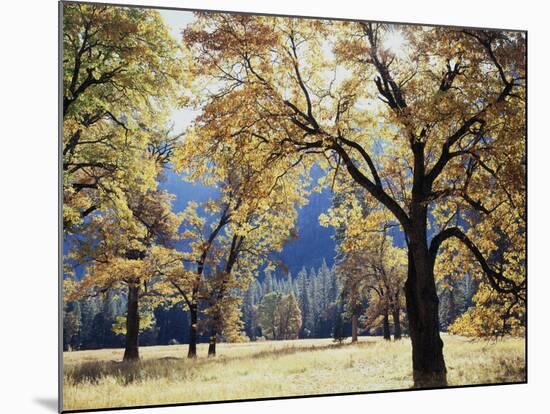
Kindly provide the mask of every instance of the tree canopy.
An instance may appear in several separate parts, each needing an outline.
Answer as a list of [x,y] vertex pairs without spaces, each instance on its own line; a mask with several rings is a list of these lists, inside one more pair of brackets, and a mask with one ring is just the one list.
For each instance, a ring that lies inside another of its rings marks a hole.
[[[184,40],[202,71],[195,77],[204,113],[197,121],[197,132],[209,148],[235,147],[255,149],[247,152],[261,165],[288,161],[305,165],[317,162],[336,178],[341,169],[346,171],[346,179],[363,188],[363,197],[372,198],[387,210],[405,233],[408,249],[407,307],[412,331],[415,383],[419,386],[446,384],[445,369],[437,319],[437,299],[434,270],[440,248],[455,247],[466,251],[483,271],[484,276],[493,289],[523,302],[525,298],[524,250],[525,220],[525,39],[523,33],[513,32],[392,25],[364,22],[329,22],[290,18],[197,13],[197,21],[184,31]],[[401,47],[388,47],[384,41],[397,29],[404,36]],[[499,249],[501,258],[497,263],[493,259]]]
[[117,210],[117,215],[131,215],[127,203],[128,186],[138,187],[142,190],[156,187],[158,165],[163,163],[173,148],[173,141],[166,134],[166,123],[170,108],[182,100],[181,87],[184,82],[185,66],[181,47],[171,36],[158,10],[79,4],[64,5],[63,24],[63,126],[64,227],[66,231],[81,223],[83,218],[95,211],[107,208]]
[[[440,301],[445,291],[445,330],[475,336],[522,335],[525,326],[526,268],[526,37],[522,32],[198,12],[176,40],[158,11],[143,8],[66,4],[63,19],[63,186],[67,314],[65,344],[76,344],[83,318],[82,298],[112,292],[123,295],[126,316],[116,315],[114,330],[126,336],[126,360],[138,359],[138,332],[153,324],[153,309],[181,306],[188,315],[189,357],[195,357],[200,335],[209,335],[211,357],[220,338],[239,341],[250,328],[272,339],[290,339],[325,333],[344,339],[347,319],[352,318],[354,341],[359,316],[371,328],[381,321],[385,338],[389,339],[389,319],[393,319],[395,340],[401,337],[401,312],[405,306],[412,349],[413,380],[417,388],[447,385],[440,319]],[[318,271],[304,269],[275,288],[283,265],[277,256],[289,241],[296,238],[298,213],[315,192],[331,192],[332,206],[318,218],[319,225],[334,228],[338,263],[331,269],[324,261]],[[191,199],[180,211],[174,209],[174,196],[160,186],[167,171],[186,182],[213,190],[207,201]],[[183,107],[198,113],[187,128],[175,132],[170,122],[172,111]],[[458,316],[454,288],[468,280],[471,306]],[[79,278],[72,264],[85,266]],[[311,173],[321,168],[321,178]]]

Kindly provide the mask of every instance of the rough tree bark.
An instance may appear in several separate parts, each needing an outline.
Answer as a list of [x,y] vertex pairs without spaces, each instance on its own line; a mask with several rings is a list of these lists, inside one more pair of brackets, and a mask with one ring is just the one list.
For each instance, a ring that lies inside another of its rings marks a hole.
[[402,333],[400,319],[399,295],[398,293],[397,293],[395,296],[394,302],[392,310],[392,316],[394,327],[394,340],[400,340],[402,336]]
[[197,334],[198,312],[198,306],[196,302],[193,302],[189,308],[190,315],[189,336],[188,358],[197,358]]
[[[189,339],[188,358],[196,358],[197,354],[197,339],[198,317],[198,300],[199,290],[198,286],[201,280],[206,263],[207,257],[215,239],[224,226],[229,222],[230,213],[229,212],[229,206],[227,206],[220,216],[220,219],[217,225],[209,236],[205,247],[197,263],[196,282],[197,286],[193,288],[191,299],[189,302],[186,298],[186,301],[189,307],[190,316],[189,335]],[[178,288],[179,292],[183,294],[182,290]]]
[[[439,334],[439,317],[438,310],[439,302],[436,291],[433,269],[434,265],[427,244],[425,227],[421,222],[419,227],[415,226],[409,239],[409,246],[408,275],[405,287],[407,312],[409,320],[409,328],[412,347],[414,388],[440,387],[447,386],[446,369],[443,354],[443,343]],[[424,214],[426,209],[423,206]]]
[[356,313],[354,312],[352,315],[351,319],[352,325],[352,343],[356,343],[358,340],[358,333],[357,335],[358,327],[358,318]]
[[389,315],[388,308],[386,307],[384,308],[383,319],[383,334],[384,340],[391,340],[390,328],[389,321]]
[[216,323],[212,323],[209,341],[208,356],[211,357],[215,357],[216,355],[216,344],[217,332]]
[[[443,343],[439,335],[439,325],[438,302],[433,271],[434,261],[427,242],[427,206],[426,199],[431,190],[431,186],[425,175],[424,144],[418,141],[411,143],[414,156],[414,163],[412,197],[408,214],[392,199],[383,190],[375,168],[371,168],[376,184],[361,174],[347,153],[342,147],[337,145],[333,147],[343,159],[351,176],[392,212],[403,227],[408,242],[409,262],[408,276],[405,287],[406,293],[407,311],[413,351],[413,366],[414,386],[419,388],[430,387],[441,387],[447,385],[445,364],[443,357]],[[370,161],[368,154],[362,152],[365,158]]]
[[227,290],[228,279],[231,274],[233,266],[235,265],[241,246],[244,240],[244,236],[233,235],[231,244],[227,261],[220,288],[216,297],[216,309],[215,309],[211,325],[211,331],[209,341],[208,357],[212,357],[216,356],[216,350],[217,336],[220,330],[221,316],[219,304],[224,298]]
[[127,307],[126,330],[126,339],[125,350],[123,360],[126,361],[135,361],[139,359],[139,311],[138,307],[139,301],[139,285],[134,282],[128,283],[128,302]]
[[[294,70],[298,84],[305,98],[307,110],[300,110],[301,105],[285,100],[281,101],[292,112],[290,120],[305,133],[304,137],[316,137],[317,141],[305,140],[296,143],[297,151],[308,151],[314,149],[334,150],[355,182],[362,186],[372,196],[389,210],[399,222],[406,236],[409,254],[408,275],[405,288],[407,313],[413,352],[414,387],[438,387],[447,385],[445,363],[443,357],[443,343],[439,334],[438,300],[434,278],[434,264],[438,245],[451,236],[462,241],[472,252],[488,277],[491,285],[501,293],[515,293],[525,289],[525,283],[517,284],[490,268],[482,254],[472,241],[458,228],[443,230],[433,248],[428,248],[427,237],[427,206],[440,195],[455,192],[454,184],[432,193],[433,185],[452,158],[466,154],[463,150],[454,151],[455,144],[466,135],[473,134],[481,137],[484,133],[485,115],[491,106],[500,105],[518,87],[522,87],[522,78],[517,77],[509,79],[505,70],[492,49],[495,37],[486,34],[463,31],[467,35],[476,39],[485,50],[501,78],[503,88],[494,101],[488,101],[483,108],[462,122],[459,128],[446,137],[440,156],[430,171],[426,171],[425,146],[432,126],[426,126],[417,134],[412,128],[408,138],[414,158],[412,171],[413,177],[412,196],[406,207],[385,191],[384,186],[369,152],[360,144],[343,136],[340,132],[329,140],[329,134],[321,128],[313,113],[312,99],[300,73],[299,57],[294,53]],[[360,26],[369,44],[366,59],[377,71],[374,81],[383,102],[399,117],[406,115],[409,111],[401,82],[395,80],[389,67],[393,61],[381,56],[379,50],[378,26],[363,21]],[[452,86],[454,79],[461,74],[459,62],[452,68],[450,64],[441,81],[438,93],[448,91]],[[250,60],[245,63],[256,80],[272,89],[268,81],[253,70]],[[352,152],[361,157],[368,167],[368,173],[364,174],[356,164]],[[479,203],[474,203],[474,208],[480,209]],[[476,150],[475,143],[469,149]]]

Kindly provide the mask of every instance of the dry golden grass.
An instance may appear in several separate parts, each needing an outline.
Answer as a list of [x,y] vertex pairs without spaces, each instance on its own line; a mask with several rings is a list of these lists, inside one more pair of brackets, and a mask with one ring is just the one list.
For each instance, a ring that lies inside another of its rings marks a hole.
[[[139,363],[129,364],[120,362],[123,353],[122,349],[70,352],[64,353],[64,406],[65,410],[225,400],[399,389],[412,387],[411,349],[409,339],[388,343],[380,338],[363,337],[358,344],[335,345],[330,339],[243,343],[243,344],[218,344],[218,357],[208,359],[206,345],[198,345],[199,359],[189,361],[186,357],[186,345],[145,347],[140,349],[142,359]],[[445,351],[449,385],[480,384],[523,381],[525,377],[524,339],[508,338],[497,343],[444,335]]]

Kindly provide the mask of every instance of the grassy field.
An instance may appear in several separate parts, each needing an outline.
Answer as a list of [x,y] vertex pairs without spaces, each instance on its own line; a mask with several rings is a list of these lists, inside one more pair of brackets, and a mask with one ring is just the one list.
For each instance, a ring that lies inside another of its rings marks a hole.
[[[313,340],[273,341],[218,345],[218,357],[206,358],[207,345],[199,345],[199,358],[195,360],[186,359],[186,345],[144,347],[140,350],[142,359],[138,364],[121,363],[123,349],[110,349],[64,353],[64,409],[78,409],[206,401],[383,390],[408,388],[412,386],[411,350],[409,339],[388,343],[377,337],[363,337],[358,344],[335,345],[330,339]],[[473,340],[444,334],[445,350],[449,385],[479,384],[523,381],[525,377],[524,340],[510,338],[496,342]]]

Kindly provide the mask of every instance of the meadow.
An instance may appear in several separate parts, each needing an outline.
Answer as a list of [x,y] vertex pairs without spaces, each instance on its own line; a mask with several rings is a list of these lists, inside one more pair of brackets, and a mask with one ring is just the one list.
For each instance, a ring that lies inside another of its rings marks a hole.
[[[187,345],[141,347],[141,361],[133,363],[122,362],[123,349],[108,349],[68,352],[64,352],[64,410],[70,410],[127,406],[165,404],[322,394],[406,389],[412,387],[411,346],[409,339],[389,342],[379,337],[360,337],[358,343],[335,344],[331,339],[292,340],[286,341],[263,341],[233,344],[225,343],[218,344],[218,357],[207,359],[207,344],[199,344],[197,360],[186,359]],[[507,338],[496,341],[490,341],[443,334],[449,386],[477,384],[520,382],[525,380],[525,351],[523,338]]]

